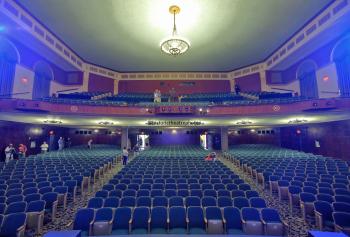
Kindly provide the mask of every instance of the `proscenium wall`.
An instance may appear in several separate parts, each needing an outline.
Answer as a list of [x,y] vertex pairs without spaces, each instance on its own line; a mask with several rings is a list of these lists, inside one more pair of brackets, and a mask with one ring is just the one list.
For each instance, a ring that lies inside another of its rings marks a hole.
[[172,132],[172,130],[164,130],[163,129],[162,134],[150,134],[149,140],[150,142],[150,146],[174,145],[200,145],[200,133],[188,134],[187,135],[187,130],[176,130],[176,133]]
[[176,90],[177,94],[206,93],[225,92],[230,92],[230,84],[229,80],[167,80],[131,80],[129,81],[124,80],[119,81],[118,92],[121,93],[153,93],[155,89],[159,89],[163,93],[167,93],[173,88]]

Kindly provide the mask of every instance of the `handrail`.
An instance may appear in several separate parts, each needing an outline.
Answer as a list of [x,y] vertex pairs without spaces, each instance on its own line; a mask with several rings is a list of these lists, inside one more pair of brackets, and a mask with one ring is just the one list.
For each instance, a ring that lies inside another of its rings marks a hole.
[[0,94],[0,98],[2,96],[8,96],[19,95],[30,94],[30,92],[22,92],[20,93],[3,94]]
[[78,88],[72,88],[74,89],[70,89],[60,90],[55,93],[57,93],[71,91],[75,91],[80,89]]
[[292,93],[296,92],[294,90],[286,89],[278,88],[272,87],[271,89],[279,90],[283,91],[294,92]]
[[321,93],[331,94],[335,94],[339,95],[339,92],[327,91],[321,91]]

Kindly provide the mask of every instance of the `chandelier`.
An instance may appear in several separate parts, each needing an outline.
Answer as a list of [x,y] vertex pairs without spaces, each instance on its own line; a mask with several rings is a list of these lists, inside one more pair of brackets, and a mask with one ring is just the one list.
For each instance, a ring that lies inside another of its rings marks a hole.
[[182,39],[177,36],[177,30],[175,21],[175,17],[180,11],[180,7],[174,5],[169,8],[169,12],[174,15],[173,16],[173,29],[172,36],[161,43],[161,49],[164,53],[175,56],[183,54],[189,49],[190,45],[186,40]]

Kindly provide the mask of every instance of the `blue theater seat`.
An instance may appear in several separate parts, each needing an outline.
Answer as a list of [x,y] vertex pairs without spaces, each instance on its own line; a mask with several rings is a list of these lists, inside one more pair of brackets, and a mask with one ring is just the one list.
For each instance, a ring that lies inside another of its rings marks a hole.
[[0,231],[0,236],[4,236],[8,237],[13,236],[24,236],[25,229],[26,223],[26,214],[24,213],[14,213],[12,214],[6,215],[3,220]]
[[261,218],[264,225],[265,235],[278,236],[283,236],[286,234],[287,230],[288,227],[286,223],[282,221],[277,211],[277,210],[270,208],[263,208],[261,211]]
[[350,213],[342,212],[333,212],[333,217],[334,221],[335,231],[339,232],[343,232],[348,235],[350,235],[350,221],[349,223],[350,217]]
[[90,208],[83,208],[78,210],[75,216],[73,224],[73,230],[81,230],[81,235],[84,236],[88,236],[91,234],[93,222],[94,222],[95,214],[94,210]]
[[98,208],[95,214],[95,218],[92,225],[92,235],[107,235],[111,234],[112,230],[113,218],[113,209],[111,208],[100,208],[99,210]]
[[177,206],[173,206],[169,208],[169,234],[186,234],[187,232],[186,212],[186,209],[183,207]]
[[234,207],[230,206],[232,207],[225,207],[223,210],[223,219],[226,233],[230,235],[240,235],[244,234],[242,224],[241,216],[240,211],[238,208]]
[[29,203],[28,203],[26,211],[27,217],[27,228],[35,230],[36,235],[37,234],[41,234],[44,221],[45,208],[46,202],[42,200],[36,200],[38,201],[33,201]]
[[205,217],[206,229],[208,234],[223,234],[224,232],[223,220],[222,215],[220,208],[212,206],[211,206],[204,208],[205,212]]
[[191,234],[201,235],[206,233],[206,228],[204,218],[204,214],[203,209],[199,206],[189,206],[187,209],[187,215],[188,229],[188,233]]
[[322,231],[326,227],[330,227],[332,230],[334,227],[334,222],[332,214],[333,213],[333,209],[332,205],[328,202],[324,201],[315,201],[314,204],[314,209],[316,222],[316,226]]
[[130,226],[129,225],[131,221],[132,215],[132,209],[128,207],[120,207],[115,210],[113,221],[112,232],[113,235],[117,235],[128,234]]
[[131,228],[131,234],[147,234],[149,231],[150,215],[150,211],[148,207],[136,207],[134,210],[131,222],[130,230]]
[[153,207],[151,211],[150,234],[166,234],[167,232],[167,220],[168,218],[167,209],[168,208],[159,206],[157,207]]
[[258,209],[255,208],[245,207],[243,209],[242,207],[241,214],[242,220],[244,233],[250,235],[263,235],[264,233],[263,224],[261,221],[260,215]]

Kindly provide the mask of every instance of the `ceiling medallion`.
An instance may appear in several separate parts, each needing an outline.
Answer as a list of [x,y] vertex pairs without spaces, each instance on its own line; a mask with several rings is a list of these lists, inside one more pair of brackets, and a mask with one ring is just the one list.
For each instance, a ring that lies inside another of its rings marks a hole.
[[173,29],[172,36],[161,43],[161,50],[165,53],[169,55],[175,56],[183,54],[188,50],[190,46],[189,42],[185,40],[178,37],[175,19],[176,14],[179,14],[180,10],[180,7],[179,7],[175,5],[169,7],[169,12],[174,15],[173,16]]

